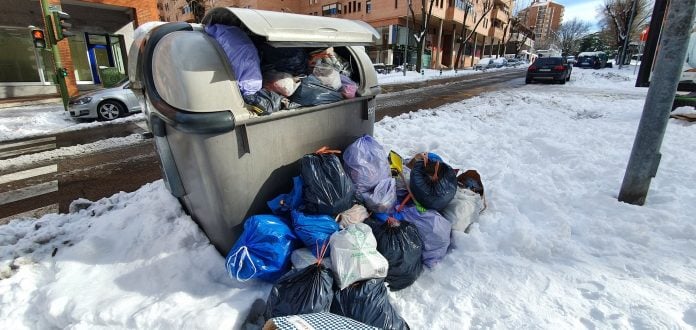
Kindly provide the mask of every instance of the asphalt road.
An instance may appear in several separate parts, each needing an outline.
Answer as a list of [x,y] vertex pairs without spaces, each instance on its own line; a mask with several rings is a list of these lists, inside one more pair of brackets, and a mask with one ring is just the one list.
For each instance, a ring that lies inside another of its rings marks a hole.
[[[22,217],[37,217],[47,213],[68,212],[71,202],[79,198],[85,198],[93,201],[122,191],[133,192],[143,185],[161,178],[158,158],[151,139],[145,139],[137,144],[68,157],[32,162],[30,165],[0,170],[0,224]],[[423,109],[427,109],[469,98],[485,92],[524,86],[524,69],[493,72],[434,81],[387,86],[383,86],[383,94],[377,97],[377,119]],[[88,143],[111,137],[121,137],[136,133],[145,133],[140,124],[127,123],[86,130],[0,143],[0,160],[38,152],[48,151],[67,146]]]

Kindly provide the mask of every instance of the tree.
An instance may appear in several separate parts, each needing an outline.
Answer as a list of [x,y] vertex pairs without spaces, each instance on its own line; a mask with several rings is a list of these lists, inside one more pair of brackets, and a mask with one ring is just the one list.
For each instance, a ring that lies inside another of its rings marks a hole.
[[[457,52],[455,63],[454,67],[458,69],[461,57],[464,52],[466,44],[471,38],[474,34],[477,28],[493,7],[493,0],[483,0],[482,7],[482,11],[475,24],[471,30],[467,35],[466,22],[466,18],[467,20],[469,10],[465,10],[465,14],[462,23],[464,27],[463,27],[458,40],[460,43]],[[470,6],[473,4],[469,3],[466,5]]]
[[[611,36],[613,40],[612,45],[615,49],[622,48],[625,40],[631,40],[632,36],[636,36],[640,26],[643,26],[649,18],[650,12],[649,0],[605,0],[604,4],[599,9],[602,15],[600,23],[607,34]],[[636,1],[635,10],[633,10],[633,1]]]
[[606,51],[607,46],[602,37],[600,32],[595,32],[597,33],[592,33],[585,36],[580,40],[579,51],[583,52]]
[[[511,27],[510,35],[509,39],[508,44],[512,45],[514,54],[519,54],[524,46],[528,39],[534,35],[532,31],[523,24],[522,20],[518,17],[511,17],[509,23]],[[510,40],[514,35],[514,40]]]
[[201,23],[203,18],[205,14],[205,6],[203,2],[203,0],[186,0],[186,2],[190,9],[194,17],[194,21],[197,23]]
[[560,25],[557,35],[557,40],[563,55],[569,55],[574,54],[577,52],[581,38],[585,36],[589,31],[591,26],[589,22],[582,21],[574,17],[573,19]]
[[[413,36],[416,39],[418,52],[417,55],[416,71],[420,72],[422,68],[422,58],[424,53],[425,47],[425,43],[427,35],[427,31],[429,23],[429,20],[432,15],[432,11],[435,0],[430,0],[429,7],[426,13],[426,4],[427,0],[421,0],[421,12],[422,24],[417,35]],[[416,26],[415,13],[414,15],[413,5],[412,1],[409,1],[409,9],[414,20],[414,27]]]

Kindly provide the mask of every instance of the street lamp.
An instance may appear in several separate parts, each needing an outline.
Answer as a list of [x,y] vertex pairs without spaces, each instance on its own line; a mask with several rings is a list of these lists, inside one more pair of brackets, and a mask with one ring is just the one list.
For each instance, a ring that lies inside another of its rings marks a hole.
[[406,16],[406,43],[404,49],[403,71],[403,75],[406,76],[407,72],[408,62],[407,64],[408,59],[408,55],[409,37],[410,32],[409,29],[409,9],[411,5],[411,0],[407,1],[406,11],[407,15]]

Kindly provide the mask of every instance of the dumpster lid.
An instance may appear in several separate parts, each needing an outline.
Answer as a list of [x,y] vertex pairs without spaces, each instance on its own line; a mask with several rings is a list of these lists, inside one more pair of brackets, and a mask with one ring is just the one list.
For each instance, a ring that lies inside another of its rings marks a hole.
[[268,42],[275,47],[310,46],[322,46],[326,47],[335,46],[364,45],[371,45],[380,39],[380,35],[373,27],[362,21],[316,16],[240,8],[229,8],[217,7],[207,13],[203,20],[204,25],[221,24],[245,27],[254,34],[265,37]]

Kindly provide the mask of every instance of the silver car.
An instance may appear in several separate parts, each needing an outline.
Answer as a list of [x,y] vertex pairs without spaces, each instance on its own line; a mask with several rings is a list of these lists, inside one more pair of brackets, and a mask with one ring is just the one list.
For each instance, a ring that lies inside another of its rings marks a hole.
[[131,90],[129,81],[125,80],[114,87],[92,91],[70,99],[68,108],[71,117],[76,118],[97,119],[105,121],[112,120],[134,113],[142,111],[141,107],[136,96]]

